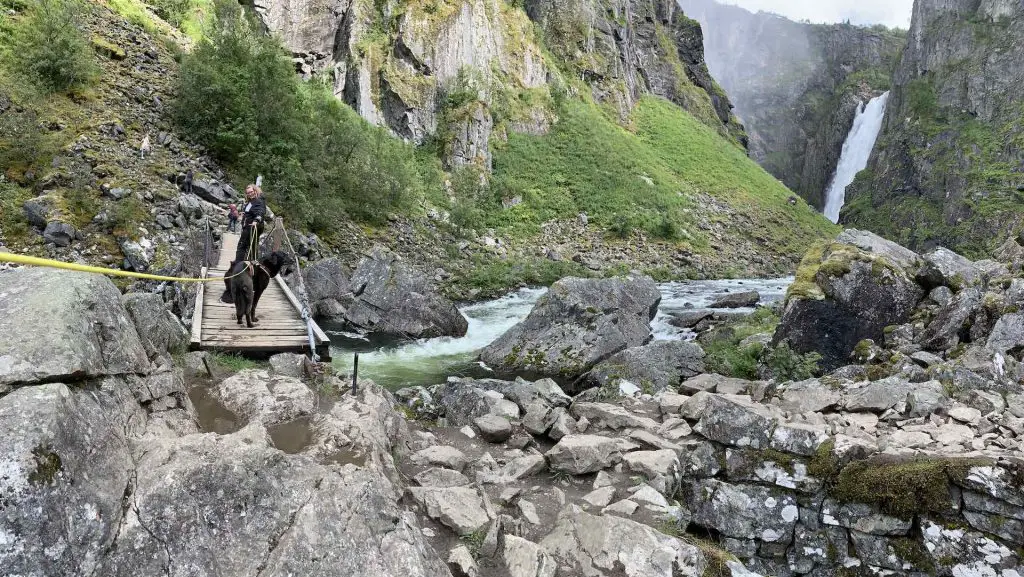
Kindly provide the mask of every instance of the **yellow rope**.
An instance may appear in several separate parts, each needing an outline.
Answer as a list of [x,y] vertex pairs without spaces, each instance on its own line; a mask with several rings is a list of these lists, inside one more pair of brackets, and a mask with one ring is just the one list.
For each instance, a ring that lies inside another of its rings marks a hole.
[[243,268],[239,273],[226,277],[199,278],[185,277],[175,277],[156,275],[71,263],[67,263],[54,260],[15,254],[0,252],[0,262],[7,262],[17,264],[53,268],[99,274],[160,281],[181,282],[210,282],[227,280],[243,273],[247,269]]

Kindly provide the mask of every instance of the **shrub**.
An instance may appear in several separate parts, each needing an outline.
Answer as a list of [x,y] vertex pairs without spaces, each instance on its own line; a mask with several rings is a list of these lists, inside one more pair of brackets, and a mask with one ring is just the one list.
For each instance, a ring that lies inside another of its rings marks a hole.
[[86,85],[96,77],[98,70],[93,52],[82,32],[82,7],[77,0],[38,0],[16,32],[12,54],[19,69],[41,87],[51,91],[64,92]]
[[193,0],[148,0],[155,13],[162,19],[176,27],[180,27],[184,23],[188,16],[190,11],[194,8]]
[[799,354],[792,350],[786,343],[782,343],[764,357],[764,363],[773,378],[779,381],[798,381],[812,378],[818,371],[818,362],[822,359],[821,355],[815,352],[811,352],[804,354]]

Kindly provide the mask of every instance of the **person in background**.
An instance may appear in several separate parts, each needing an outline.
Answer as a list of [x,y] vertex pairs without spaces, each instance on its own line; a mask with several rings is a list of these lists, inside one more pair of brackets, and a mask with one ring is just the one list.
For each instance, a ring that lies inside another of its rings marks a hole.
[[229,205],[228,221],[229,219],[228,228],[228,232],[236,232],[239,215],[238,209],[236,204],[233,203]]
[[192,193],[194,174],[193,169],[189,168],[186,173],[184,183],[184,191],[187,193]]
[[257,252],[259,241],[259,237],[263,230],[263,221],[266,211],[266,204],[259,186],[251,184],[246,188],[246,202],[242,214],[242,228],[235,256],[235,262],[246,260],[257,260]]

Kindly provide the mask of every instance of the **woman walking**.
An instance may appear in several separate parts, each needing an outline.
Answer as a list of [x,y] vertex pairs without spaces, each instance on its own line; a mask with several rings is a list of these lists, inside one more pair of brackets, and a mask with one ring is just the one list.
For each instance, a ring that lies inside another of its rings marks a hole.
[[235,255],[235,262],[246,260],[257,260],[257,252],[259,241],[259,237],[263,230],[263,221],[266,211],[266,204],[259,186],[250,184],[246,189],[246,202],[242,215],[242,229]]

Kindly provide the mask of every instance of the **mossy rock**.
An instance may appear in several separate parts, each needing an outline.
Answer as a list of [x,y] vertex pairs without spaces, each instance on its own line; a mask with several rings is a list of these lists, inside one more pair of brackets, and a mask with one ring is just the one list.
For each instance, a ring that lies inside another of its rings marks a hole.
[[98,36],[93,36],[91,43],[95,51],[99,54],[113,60],[119,61],[124,60],[127,56],[125,51],[118,46]]

